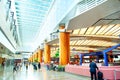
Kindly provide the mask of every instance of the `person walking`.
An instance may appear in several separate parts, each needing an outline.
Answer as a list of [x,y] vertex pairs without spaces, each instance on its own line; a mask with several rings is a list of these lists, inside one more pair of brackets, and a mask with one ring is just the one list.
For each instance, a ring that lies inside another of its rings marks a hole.
[[47,70],[51,70],[50,69],[49,63],[46,64]]
[[89,66],[90,68],[91,80],[93,80],[93,76],[95,79],[96,80],[97,80],[96,73],[96,68],[98,71],[98,68],[95,62],[96,61],[92,61]]
[[28,70],[28,62],[26,62],[25,66],[26,64],[26,70]]
[[14,63],[13,72],[15,72],[16,71],[17,73],[17,63],[18,62]]
[[38,69],[41,69],[41,65],[39,61],[38,65]]
[[3,62],[2,60],[2,66],[4,69],[5,64],[4,60]]

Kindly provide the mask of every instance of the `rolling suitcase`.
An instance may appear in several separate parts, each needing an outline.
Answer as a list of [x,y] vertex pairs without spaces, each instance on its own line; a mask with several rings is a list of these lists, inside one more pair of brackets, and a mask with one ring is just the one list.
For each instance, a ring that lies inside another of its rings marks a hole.
[[103,77],[103,73],[100,71],[98,71],[97,76],[98,76],[98,80],[104,80]]

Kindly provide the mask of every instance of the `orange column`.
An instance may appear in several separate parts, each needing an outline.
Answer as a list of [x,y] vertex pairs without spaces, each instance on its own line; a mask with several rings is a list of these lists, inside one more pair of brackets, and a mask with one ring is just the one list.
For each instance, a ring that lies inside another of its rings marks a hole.
[[35,54],[36,53],[33,54],[34,59],[33,59],[35,63],[35,57],[36,59]]
[[45,45],[44,52],[45,50],[44,57],[44,63],[50,63],[51,59],[50,61],[50,45],[46,44]]
[[35,53],[35,61],[37,58],[37,53]]
[[32,55],[32,62],[34,62],[34,55]]
[[31,62],[31,58],[29,56],[28,61]]
[[32,57],[32,62],[34,62],[33,58],[33,54]]
[[30,57],[30,62],[32,62],[32,57]]
[[60,65],[65,65],[69,63],[70,55],[70,34],[67,32],[60,32],[60,36],[59,41],[60,45],[59,46],[60,50],[59,48],[60,52],[59,55],[60,53],[59,62]]
[[42,60],[43,50],[38,50],[38,60],[41,64]]

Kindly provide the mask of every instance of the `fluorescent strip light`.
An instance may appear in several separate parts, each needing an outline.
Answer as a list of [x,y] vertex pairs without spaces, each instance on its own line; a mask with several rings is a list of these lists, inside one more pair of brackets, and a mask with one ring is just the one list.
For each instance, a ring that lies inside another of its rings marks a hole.
[[86,44],[90,43],[90,40],[86,40],[87,42],[83,45],[88,45]]
[[96,44],[95,42],[94,45],[98,45],[100,43],[98,41],[100,40],[96,40]]
[[70,41],[70,44],[74,43],[72,42],[74,41]]
[[[14,1],[24,4],[28,3],[26,4],[32,3],[34,6],[37,2],[39,5],[39,3],[48,4],[52,3],[54,0],[38,0],[34,1],[30,0],[32,1],[28,0],[30,1],[24,0],[16,0]],[[33,4],[34,2],[35,4]]]
[[101,33],[99,34],[101,34],[104,35],[102,34],[106,35],[106,31],[107,32],[115,25],[108,25],[106,26],[107,28]]
[[78,40],[76,44],[77,46],[79,44],[80,40]]
[[84,41],[85,40],[80,40],[82,41],[78,44],[81,45]]
[[41,21],[41,19],[45,18],[40,16],[41,17],[30,17],[32,16],[28,17],[24,17],[18,16],[17,19],[18,20],[24,19],[22,20],[26,19],[24,20],[32,20]]
[[110,35],[112,32],[113,31],[116,29],[118,29],[118,27],[114,26],[114,27],[105,33],[105,35]]
[[84,40],[83,44],[82,42],[81,45],[85,45],[85,44],[87,40]]
[[16,17],[26,17],[33,18],[31,17],[38,18],[45,17],[45,15],[43,14],[37,14],[39,15],[36,14],[32,15],[32,14],[20,13],[15,14],[18,16]]
[[91,33],[95,27],[89,27],[86,33],[87,35]]
[[[24,10],[19,9],[21,10],[16,10],[17,15],[18,14],[29,15],[33,15],[37,16],[46,15],[48,13],[45,11],[39,11],[41,10],[38,11],[25,9]],[[24,11],[25,10],[29,11],[28,12]]]
[[[120,31],[120,24],[118,24],[114,27],[117,29],[115,29],[112,31],[111,31],[110,35],[112,35],[117,32]],[[117,36],[117,35],[116,34],[116,36]]]
[[102,33],[107,27],[107,25],[103,26],[96,34],[102,34]]
[[29,20],[30,21],[22,20],[18,20],[18,23],[21,23],[19,24],[24,23],[32,23],[30,22],[34,23],[38,23],[37,24],[41,22],[37,21],[35,21]]
[[78,45],[80,45],[81,41],[82,41],[84,40],[79,40]]
[[81,28],[81,29],[79,33],[80,34],[84,34],[86,32],[87,28]]
[[75,41],[73,41],[71,45],[73,45]]
[[95,34],[101,27],[102,26],[96,26],[92,32],[91,34]]
[[94,40],[91,40],[91,42],[87,44],[92,45],[94,44]]
[[78,34],[80,30],[81,29],[77,29],[73,31],[73,34]]
[[73,45],[75,45],[77,41],[74,41]]
[[90,45],[90,44],[92,40],[89,40],[89,43],[85,45]]
[[[43,7],[47,7],[47,9],[50,5],[50,3],[48,3],[40,2],[39,4],[37,3],[33,4],[33,2],[26,1],[22,1],[19,0],[15,1],[16,5],[17,6],[26,6],[24,5],[28,6],[32,6]],[[47,6],[44,5],[47,4]],[[35,1],[34,0],[34,2],[35,2]],[[52,3],[52,2],[51,1],[51,3]],[[41,3],[42,3],[42,4],[41,5]]]

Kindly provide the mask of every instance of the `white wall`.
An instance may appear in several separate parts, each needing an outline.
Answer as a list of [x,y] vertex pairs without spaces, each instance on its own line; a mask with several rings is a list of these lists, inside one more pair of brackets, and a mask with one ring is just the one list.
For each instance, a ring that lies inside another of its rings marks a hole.
[[[12,30],[10,32],[10,21],[8,21],[10,20],[6,21],[6,1],[8,0],[1,0],[0,5],[0,26],[1,28],[7,36],[15,48],[16,48],[17,45],[12,34],[13,33]],[[13,52],[15,52],[15,50],[6,38],[0,30],[0,42],[3,44],[9,49]]]

